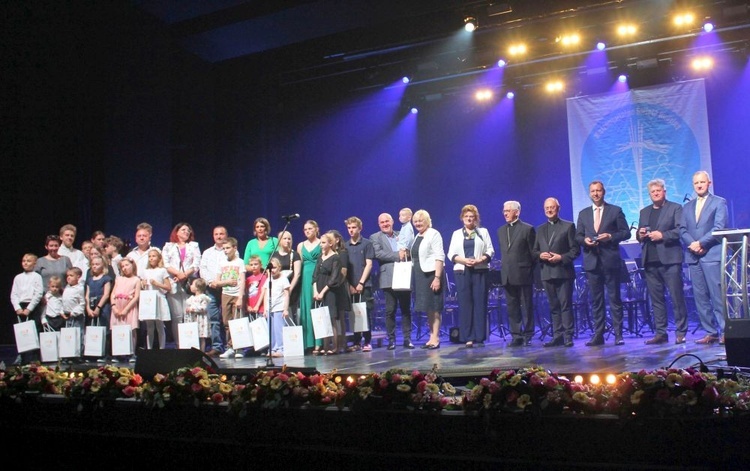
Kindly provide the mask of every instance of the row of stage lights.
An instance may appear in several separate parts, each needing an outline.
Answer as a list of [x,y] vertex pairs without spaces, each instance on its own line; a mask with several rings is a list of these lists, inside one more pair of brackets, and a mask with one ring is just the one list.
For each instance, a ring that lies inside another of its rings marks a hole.
[[[569,50],[573,50],[581,46],[583,39],[579,33],[574,32],[556,37],[555,42]],[[522,62],[524,57],[528,54],[530,49],[526,43],[518,42],[507,47],[507,55],[512,62]],[[674,15],[672,22],[675,27],[684,30],[694,27],[697,18],[691,11]],[[637,25],[633,23],[621,23],[615,29],[616,35],[624,40],[635,39],[639,30]],[[691,69],[696,72],[706,72],[712,70],[715,61],[709,56],[701,56],[693,59],[690,64]],[[548,94],[560,94],[566,90],[565,82],[559,79],[550,79],[543,87]],[[490,89],[479,89],[472,96],[478,102],[487,102],[492,100],[496,94]],[[476,17],[469,16],[464,19],[464,29],[468,32],[474,32],[479,26]],[[715,29],[712,22],[705,22],[702,27],[703,32],[710,33]],[[603,51],[607,48],[607,44],[601,40],[595,43],[595,50]],[[509,64],[509,60],[502,58],[496,62],[497,67],[504,68]],[[620,74],[617,79],[619,83],[626,83],[628,79],[628,74]],[[504,93],[507,99],[515,98],[515,92],[511,90]],[[407,85],[412,80],[407,76],[403,76],[402,82]],[[413,115],[418,113],[418,107],[411,107],[410,111]]]

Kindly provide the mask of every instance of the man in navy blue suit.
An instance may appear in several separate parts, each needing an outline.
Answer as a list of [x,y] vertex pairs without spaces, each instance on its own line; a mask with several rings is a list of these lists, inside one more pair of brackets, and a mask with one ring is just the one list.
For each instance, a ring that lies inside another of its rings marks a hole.
[[602,181],[594,181],[589,184],[589,194],[593,204],[579,212],[576,228],[576,239],[583,249],[583,268],[586,273],[591,295],[594,320],[594,334],[586,344],[588,346],[604,345],[605,315],[604,291],[606,286],[616,346],[624,345],[623,332],[623,309],[620,291],[622,264],[619,243],[630,238],[630,230],[621,207],[604,202],[605,189]]
[[684,344],[687,331],[687,312],[684,295],[682,277],[683,248],[680,242],[680,231],[682,216],[682,205],[666,200],[665,182],[661,179],[653,179],[647,185],[652,203],[640,211],[638,229],[636,236],[642,247],[642,260],[647,288],[653,309],[656,333],[654,337],[646,341],[647,345],[661,344],[669,341],[667,330],[667,312],[665,298],[665,289],[669,290],[672,301],[675,325],[676,344]]
[[693,186],[697,197],[684,205],[682,215],[681,238],[686,247],[686,256],[692,283],[693,293],[701,324],[707,335],[695,342],[701,344],[724,343],[724,333],[725,321],[723,311],[723,298],[721,290],[721,247],[720,240],[711,234],[715,231],[725,229],[727,218],[727,204],[725,199],[709,193],[711,182],[709,174],[704,169],[693,174]]

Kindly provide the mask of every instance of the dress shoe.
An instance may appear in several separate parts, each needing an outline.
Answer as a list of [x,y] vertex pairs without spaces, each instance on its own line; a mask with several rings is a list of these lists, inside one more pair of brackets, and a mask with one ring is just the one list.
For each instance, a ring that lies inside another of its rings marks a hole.
[[566,339],[564,342],[564,346],[569,348],[574,346],[574,343],[572,339]]
[[686,340],[684,335],[677,335],[675,340],[675,344],[678,345],[683,344],[687,341]]
[[439,343],[437,344],[431,344],[427,343],[421,346],[422,349],[426,349],[431,350],[438,349],[440,345]]
[[695,341],[696,344],[705,345],[711,344],[715,343],[719,341],[719,337],[714,335],[709,334],[702,338]]
[[561,338],[556,338],[543,344],[543,347],[547,348],[551,347],[562,346],[563,344],[563,339]]
[[525,341],[524,340],[523,338],[515,338],[517,339],[513,339],[509,345],[511,347],[516,347],[523,346]]
[[668,343],[668,336],[665,334],[657,334],[652,338],[648,340],[644,341],[646,345],[655,345],[659,344]]
[[625,344],[624,339],[621,337],[623,336],[616,336],[615,338],[614,345],[617,346],[621,346]]
[[219,357],[220,354],[218,350],[214,349],[211,349],[205,354],[210,357],[215,358]]
[[599,346],[604,344],[604,339],[601,337],[593,337],[584,345],[589,346]]
[[407,341],[403,343],[403,348],[408,349],[413,349],[416,347],[409,341]]
[[387,350],[395,350],[396,347],[395,342],[389,342],[388,347],[387,345]]

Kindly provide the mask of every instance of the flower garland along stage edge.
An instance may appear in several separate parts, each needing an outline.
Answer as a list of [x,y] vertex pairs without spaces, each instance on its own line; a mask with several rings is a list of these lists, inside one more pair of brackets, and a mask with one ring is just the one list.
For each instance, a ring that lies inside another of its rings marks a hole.
[[27,396],[42,394],[58,395],[81,408],[88,404],[96,406],[117,399],[127,399],[147,406],[160,408],[175,404],[218,404],[227,406],[229,411],[241,417],[256,409],[287,409],[319,406],[355,410],[461,411],[488,414],[504,413],[546,415],[594,415],[605,414],[627,417],[736,416],[750,410],[750,384],[744,379],[718,378],[712,374],[691,369],[662,369],[618,374],[612,383],[591,384],[573,381],[537,366],[512,370],[495,370],[475,383],[457,388],[441,378],[436,370],[425,373],[398,369],[358,376],[348,376],[335,372],[306,374],[281,370],[259,371],[252,375],[228,377],[197,366],[180,368],[168,374],[157,374],[149,381],[130,370],[109,365],[78,372],[34,364],[0,370],[0,399],[18,401]]

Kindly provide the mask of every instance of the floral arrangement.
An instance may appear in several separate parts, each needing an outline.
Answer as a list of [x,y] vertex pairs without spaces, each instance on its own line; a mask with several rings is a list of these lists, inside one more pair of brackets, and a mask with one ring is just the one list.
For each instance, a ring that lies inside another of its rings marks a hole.
[[147,383],[130,369],[105,366],[83,372],[63,371],[33,364],[0,371],[0,398],[20,398],[26,395],[40,393],[62,395],[72,402],[101,404],[106,400],[127,398],[154,407],[164,407],[170,404],[222,404],[241,417],[254,409],[286,409],[316,406],[348,408],[352,410],[381,409],[397,409],[423,411],[461,410],[475,413],[590,414],[613,414],[622,417],[646,417],[732,415],[750,411],[750,384],[744,379],[718,378],[714,375],[692,369],[661,369],[616,375],[610,383],[593,384],[573,381],[537,366],[505,371],[497,370],[463,388],[456,388],[442,379],[434,369],[426,374],[398,369],[358,376],[344,376],[336,372],[305,374],[280,370],[260,371],[253,375],[230,379],[200,367],[183,367],[167,374],[158,374]]

